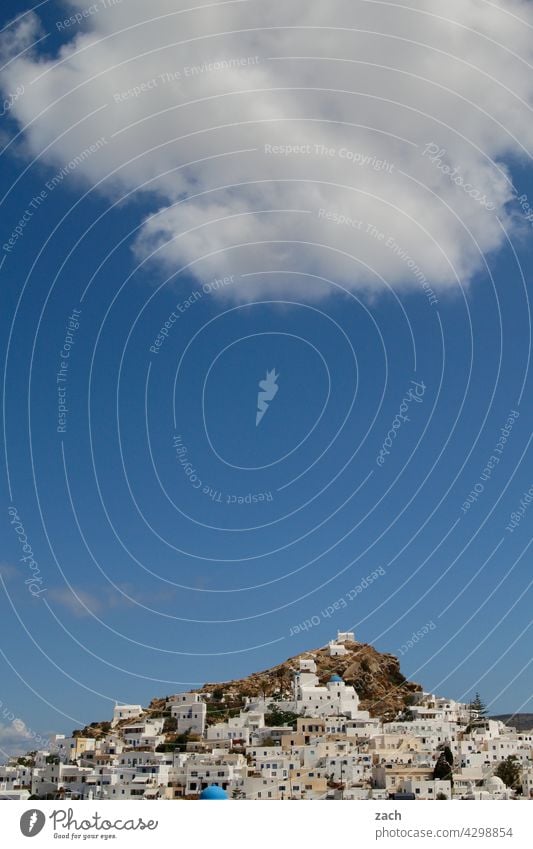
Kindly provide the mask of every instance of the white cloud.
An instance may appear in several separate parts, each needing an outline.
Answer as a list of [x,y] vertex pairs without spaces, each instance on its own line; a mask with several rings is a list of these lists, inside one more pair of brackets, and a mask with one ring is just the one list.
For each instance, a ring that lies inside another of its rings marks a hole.
[[130,584],[118,585],[116,590],[111,585],[105,584],[101,587],[90,590],[76,586],[70,588],[69,586],[53,587],[48,590],[47,597],[53,604],[57,605],[78,618],[84,618],[92,615],[103,616],[109,611],[126,607],[133,607],[135,603],[148,605],[166,601],[172,598],[174,594],[173,590],[155,591],[142,591]]
[[18,573],[16,568],[10,564],[4,562],[0,564],[0,574],[6,582],[15,577]]
[[51,588],[48,593],[49,599],[54,603],[62,607],[70,613],[77,617],[81,617],[90,616],[91,612],[97,615],[101,613],[104,609],[104,605],[101,599],[94,594],[76,587],[73,593],[68,587],[59,587],[57,588]]
[[[114,198],[138,188],[155,212],[144,223],[134,246],[138,257],[155,255],[168,271],[191,263],[191,271],[202,281],[216,276],[285,269],[326,276],[351,289],[381,288],[380,275],[390,287],[420,286],[405,260],[405,255],[419,266],[437,292],[467,282],[483,266],[480,252],[496,251],[504,242],[497,216],[510,228],[514,225],[507,206],[513,195],[507,167],[516,158],[524,161],[533,142],[532,5],[521,0],[424,2],[418,12],[393,2],[252,2],[220,3],[194,12],[167,0],[128,0],[108,8],[99,0],[94,13],[64,30],[66,42],[57,57],[45,58],[31,51],[11,62],[0,77],[5,93],[23,84],[26,92],[10,110],[23,128],[28,152],[58,169],[101,136],[108,142],[77,169],[75,177],[97,183]],[[309,279],[267,274],[253,289],[254,295],[272,291],[290,295],[310,288]],[[33,14],[10,33],[10,50],[22,49],[38,37],[38,20]],[[265,145],[300,146],[303,153],[265,153]],[[74,0],[65,11],[65,18],[89,6],[85,0]],[[468,193],[443,171],[447,165],[468,184]],[[430,143],[446,151],[433,161],[424,151]],[[385,243],[391,236],[405,253],[403,259]],[[228,291],[243,297],[250,278]],[[361,224],[335,224],[336,213]],[[385,237],[366,232],[371,224]],[[491,210],[470,195],[477,192]],[[317,153],[315,144],[332,151]]]
[[8,723],[4,723],[0,722],[0,756],[8,757],[25,753],[40,746],[41,747],[46,746],[49,742],[49,738],[41,734],[37,734],[27,727],[20,718],[16,718]]

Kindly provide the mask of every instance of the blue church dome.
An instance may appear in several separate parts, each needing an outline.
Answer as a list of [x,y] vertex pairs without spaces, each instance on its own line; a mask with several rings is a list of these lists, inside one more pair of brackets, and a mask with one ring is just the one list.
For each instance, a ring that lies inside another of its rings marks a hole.
[[227,800],[228,796],[225,790],[221,787],[219,785],[213,784],[204,789],[201,793],[199,798],[202,800]]
[[343,681],[343,679],[337,674],[333,674],[330,678],[330,682],[335,683],[342,683]]

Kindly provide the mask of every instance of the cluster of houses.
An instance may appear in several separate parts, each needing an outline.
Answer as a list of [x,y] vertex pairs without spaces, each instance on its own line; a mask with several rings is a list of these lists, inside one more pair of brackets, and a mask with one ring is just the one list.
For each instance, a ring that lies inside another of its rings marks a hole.
[[[396,721],[384,723],[360,708],[357,692],[337,675],[321,686],[312,653],[296,667],[290,697],[248,699],[239,714],[213,724],[208,722],[209,695],[191,692],[168,696],[163,709],[149,711],[138,705],[116,705],[112,720],[99,736],[54,736],[48,750],[34,752],[0,766],[0,798],[22,799],[26,798],[152,800],[194,799],[213,786],[229,799],[439,799],[510,799],[516,795],[495,773],[499,764],[511,755],[520,766],[521,799],[533,799],[533,733],[520,733],[498,721],[483,718],[473,723],[471,706],[422,692],[415,694],[408,716],[400,715]],[[330,656],[342,655],[355,634],[345,631],[328,645]],[[435,778],[435,765],[445,749],[451,764],[448,778]],[[272,717],[288,717],[294,722],[272,725]]]

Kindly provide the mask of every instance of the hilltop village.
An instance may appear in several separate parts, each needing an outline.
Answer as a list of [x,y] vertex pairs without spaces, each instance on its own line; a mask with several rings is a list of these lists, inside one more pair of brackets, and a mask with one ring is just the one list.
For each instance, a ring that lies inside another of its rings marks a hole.
[[0,799],[40,799],[175,800],[205,798],[268,800],[377,799],[533,799],[533,732],[520,732],[498,720],[488,719],[479,698],[468,704],[436,696],[403,678],[396,657],[379,653],[370,646],[356,642],[353,632],[340,632],[327,646],[308,652],[271,669],[239,681],[205,686],[200,690],[153,699],[149,706],[117,704],[109,721],[96,722],[68,736],[55,734],[46,748],[13,758],[0,768]]

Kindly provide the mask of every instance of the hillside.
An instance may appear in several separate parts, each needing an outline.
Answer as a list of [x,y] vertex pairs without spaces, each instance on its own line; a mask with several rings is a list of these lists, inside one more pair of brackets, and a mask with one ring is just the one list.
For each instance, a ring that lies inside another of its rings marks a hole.
[[492,716],[490,719],[499,720],[521,732],[533,731],[533,713],[518,713],[516,714],[507,714]]
[[[294,672],[300,659],[311,658],[315,660],[320,683],[326,683],[333,674],[339,674],[346,683],[354,686],[360,698],[360,708],[389,722],[411,703],[413,694],[422,690],[420,685],[407,680],[400,670],[399,660],[393,655],[379,652],[369,644],[354,642],[345,642],[348,655],[331,657],[327,648],[317,648],[289,658],[285,661],[271,668],[251,674],[244,678],[223,682],[207,683],[195,691],[207,695],[207,723],[213,724],[238,714],[245,703],[245,698],[263,696],[274,700],[279,697],[292,698],[292,688]],[[143,712],[143,716],[170,716],[170,709],[165,697],[155,697]],[[100,737],[109,731],[110,722],[94,722],[84,728],[73,733],[77,736]],[[129,721],[123,720],[115,726],[118,731]]]
[[398,659],[393,654],[381,653],[370,645],[356,642],[348,642],[344,644],[349,654],[341,657],[330,657],[328,648],[319,648],[294,656],[271,668],[250,675],[244,678],[220,683],[207,683],[195,692],[210,694],[208,720],[219,721],[226,715],[238,710],[244,702],[244,697],[271,696],[282,695],[290,698],[294,671],[300,658],[313,658],[317,666],[317,674],[321,683],[327,682],[333,673],[340,675],[346,683],[354,686],[361,700],[361,709],[370,711],[371,715],[391,720],[410,703],[413,693],[422,690],[420,685],[408,681],[401,672]]

